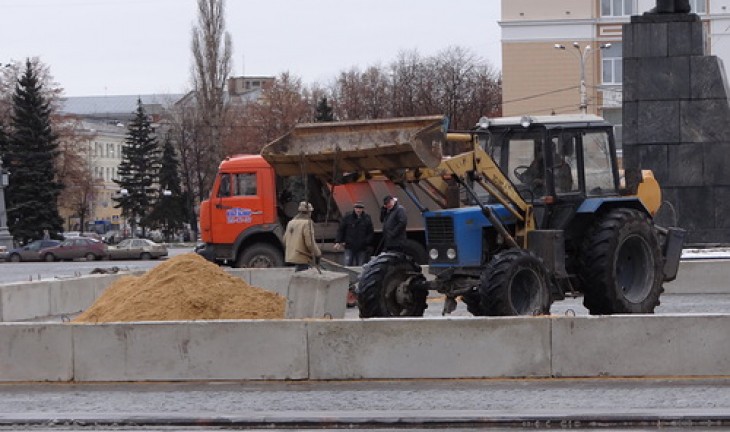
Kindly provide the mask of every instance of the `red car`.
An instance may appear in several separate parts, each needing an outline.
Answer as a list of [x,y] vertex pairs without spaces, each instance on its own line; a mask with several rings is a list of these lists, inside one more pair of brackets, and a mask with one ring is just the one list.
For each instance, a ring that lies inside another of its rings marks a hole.
[[45,261],[70,260],[80,258],[84,258],[88,261],[103,259],[108,258],[108,252],[106,244],[94,239],[82,237],[78,237],[65,240],[57,246],[41,249],[39,253],[40,258]]

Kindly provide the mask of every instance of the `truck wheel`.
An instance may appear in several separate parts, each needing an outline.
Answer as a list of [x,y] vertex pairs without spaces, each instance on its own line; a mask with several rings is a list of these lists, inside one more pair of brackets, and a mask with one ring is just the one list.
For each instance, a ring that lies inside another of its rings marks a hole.
[[365,265],[360,276],[356,292],[358,300],[359,313],[361,318],[422,316],[427,306],[426,300],[428,292],[423,289],[412,289],[415,285],[425,281],[420,268],[411,258],[401,253],[390,252],[382,254]]
[[580,255],[580,275],[584,296],[584,306],[593,314],[638,313],[652,313],[659,304],[659,298],[663,290],[663,261],[658,239],[653,229],[652,224],[644,213],[633,209],[616,209],[608,213],[595,224],[588,233]]
[[548,314],[551,303],[550,286],[547,271],[541,260],[527,250],[519,249],[509,249],[498,254],[490,261],[480,276],[480,284],[481,306],[486,314],[492,316],[537,315]]
[[268,244],[256,244],[246,248],[238,257],[235,264],[235,267],[240,268],[263,268],[284,267],[284,262],[279,250],[273,246]]

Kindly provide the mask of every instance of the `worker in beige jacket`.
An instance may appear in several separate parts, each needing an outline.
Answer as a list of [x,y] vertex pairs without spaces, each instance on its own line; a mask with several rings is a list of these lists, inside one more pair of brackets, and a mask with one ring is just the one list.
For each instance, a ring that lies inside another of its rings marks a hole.
[[311,217],[313,209],[312,205],[305,201],[299,203],[298,214],[288,223],[284,234],[285,252],[285,261],[295,265],[295,271],[300,271],[309,269],[312,264],[319,265],[320,259],[322,254],[315,240],[313,223]]

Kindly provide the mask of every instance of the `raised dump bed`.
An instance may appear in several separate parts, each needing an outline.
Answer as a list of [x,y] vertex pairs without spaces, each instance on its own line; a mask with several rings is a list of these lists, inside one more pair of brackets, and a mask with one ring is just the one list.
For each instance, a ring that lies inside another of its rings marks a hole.
[[367,171],[383,171],[421,168],[426,167],[433,168],[439,165],[442,159],[442,146],[446,137],[446,122],[442,115],[393,119],[302,124],[297,125],[291,132],[264,147],[261,154],[280,176],[291,176],[309,174],[332,178],[334,174],[351,173]]

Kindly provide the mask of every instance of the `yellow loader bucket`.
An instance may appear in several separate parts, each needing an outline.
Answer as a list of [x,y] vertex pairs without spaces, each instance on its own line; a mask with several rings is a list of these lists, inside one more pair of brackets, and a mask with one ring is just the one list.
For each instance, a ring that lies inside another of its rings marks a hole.
[[332,178],[336,174],[378,170],[383,171],[395,169],[435,168],[442,160],[442,146],[446,136],[446,123],[445,116],[435,116],[402,118],[360,121],[336,122],[299,124],[289,133],[265,146],[261,154],[280,176],[311,174]]

